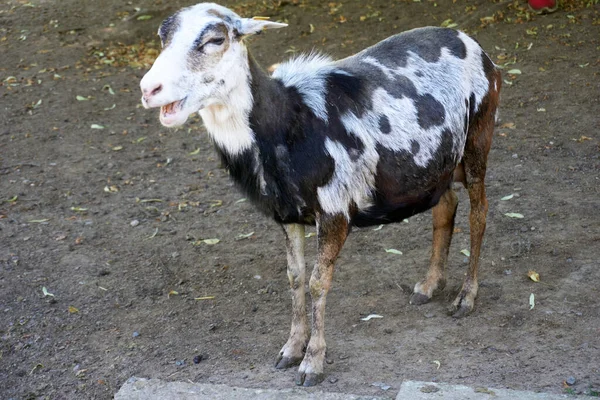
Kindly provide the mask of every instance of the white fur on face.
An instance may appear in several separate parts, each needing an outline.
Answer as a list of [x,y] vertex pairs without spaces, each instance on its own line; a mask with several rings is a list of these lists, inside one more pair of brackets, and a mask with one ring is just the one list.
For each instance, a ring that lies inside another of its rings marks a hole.
[[[161,123],[166,126],[177,126],[183,124],[191,113],[200,111],[208,131],[217,144],[236,153],[248,147],[253,141],[253,136],[247,124],[247,118],[252,106],[252,98],[249,87],[249,75],[247,51],[244,45],[236,36],[232,24],[241,19],[235,13],[216,4],[203,3],[184,9],[177,14],[171,28],[170,39],[150,70],[141,81],[142,90],[162,86],[162,90],[143,103],[147,107],[161,107]],[[208,43],[198,49],[200,37],[208,31],[212,31],[207,36],[220,37],[226,32],[223,44]],[[166,114],[164,105],[171,112]]]

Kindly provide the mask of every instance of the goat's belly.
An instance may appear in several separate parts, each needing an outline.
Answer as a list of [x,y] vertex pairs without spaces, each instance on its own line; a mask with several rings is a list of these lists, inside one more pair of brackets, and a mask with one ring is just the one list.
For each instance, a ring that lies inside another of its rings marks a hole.
[[375,199],[374,205],[358,211],[352,221],[352,224],[359,227],[386,224],[401,221],[414,215],[425,211],[435,206],[439,201],[442,195],[447,191],[451,184],[452,180],[445,177],[440,182],[429,190],[420,191],[415,194],[400,194],[380,193]]

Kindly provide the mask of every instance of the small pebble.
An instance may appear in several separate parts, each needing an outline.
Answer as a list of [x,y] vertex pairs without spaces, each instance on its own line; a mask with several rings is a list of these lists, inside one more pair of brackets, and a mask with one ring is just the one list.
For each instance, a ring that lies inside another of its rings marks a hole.
[[132,335],[133,338],[134,336],[134,338],[139,336],[140,335],[138,331],[134,331]]
[[183,366],[185,363],[185,361],[183,360],[178,360],[174,363],[178,366]]
[[194,364],[198,364],[203,360],[203,356],[201,355],[196,355],[193,359]]
[[384,331],[384,333],[388,334],[392,334],[393,332],[394,331],[390,328],[385,328]]
[[512,270],[511,269],[507,269],[505,270],[504,271],[504,275],[510,275],[512,274]]
[[332,364],[335,362],[331,359],[326,359],[326,363],[328,364]]
[[333,384],[337,383],[339,379],[335,377],[330,377],[329,380],[329,382]]
[[139,219],[138,221],[137,219],[132,221],[131,220],[130,225],[133,227],[135,227],[139,225],[140,224]]
[[570,386],[573,386],[576,382],[576,378],[572,376],[571,376],[566,379],[566,384]]

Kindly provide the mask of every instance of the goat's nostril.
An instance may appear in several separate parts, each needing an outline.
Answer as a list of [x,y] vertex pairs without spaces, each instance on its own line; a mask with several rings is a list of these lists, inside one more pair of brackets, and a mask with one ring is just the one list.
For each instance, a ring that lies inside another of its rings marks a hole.
[[162,88],[162,84],[160,84],[152,90],[151,93],[152,96],[157,94],[161,91],[163,87]]

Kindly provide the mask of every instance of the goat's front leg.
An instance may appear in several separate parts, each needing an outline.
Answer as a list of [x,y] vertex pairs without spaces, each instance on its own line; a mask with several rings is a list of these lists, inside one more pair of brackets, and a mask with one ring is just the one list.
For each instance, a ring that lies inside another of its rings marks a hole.
[[286,237],[287,263],[287,273],[290,285],[292,297],[292,321],[289,339],[280,351],[275,364],[276,368],[281,369],[287,368],[299,364],[304,357],[304,353],[309,337],[307,321],[305,295],[305,266],[304,251],[305,229],[303,225],[297,224],[287,224],[283,226]]
[[310,340],[303,360],[299,368],[296,378],[296,385],[313,386],[323,380],[323,366],[325,358],[326,346],[324,334],[324,324],[326,296],[331,286],[334,263],[347,237],[349,226],[348,221],[344,215],[320,215],[317,219],[318,242],[317,247],[317,259],[310,280],[310,289],[312,300],[312,327]]

